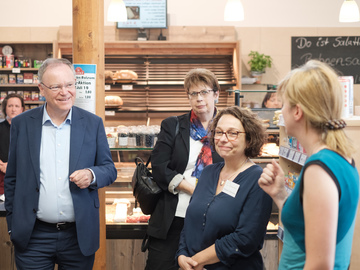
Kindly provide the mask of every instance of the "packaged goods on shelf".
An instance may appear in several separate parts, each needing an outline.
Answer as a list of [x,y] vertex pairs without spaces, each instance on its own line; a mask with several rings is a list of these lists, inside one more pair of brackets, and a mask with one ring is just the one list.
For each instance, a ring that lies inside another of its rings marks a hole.
[[109,148],[115,148],[116,146],[116,137],[111,133],[107,133],[107,139],[109,146]]
[[288,193],[290,194],[295,186],[296,182],[298,181],[299,175],[298,173],[292,172],[289,171],[287,175],[285,175],[285,187]]
[[33,82],[34,84],[38,84],[39,82],[38,75],[37,74],[33,74]]
[[16,91],[17,94],[23,97],[24,95],[24,91],[20,90],[21,91]]
[[24,100],[25,101],[31,101],[31,91],[24,91],[24,98],[23,96]]
[[17,74],[16,77],[16,83],[19,84],[23,84],[24,82],[24,78],[23,74],[19,73],[21,74]]
[[340,76],[339,79],[341,86],[343,90],[343,109],[342,116],[343,118],[347,118],[353,116],[354,114],[353,88],[354,82],[353,76]]
[[14,74],[9,74],[9,84],[16,84],[16,75]]
[[28,72],[24,73],[24,83],[27,84],[32,84],[33,82],[33,73],[29,73]]
[[0,84],[8,84],[8,75],[6,74],[0,74]]
[[117,139],[116,145],[113,147],[130,147],[130,148],[134,147],[153,148],[157,140],[157,136],[160,131],[160,126],[156,125],[148,126],[143,125],[133,126],[121,126],[115,127],[105,127],[106,134],[110,137],[116,137]]
[[41,60],[34,60],[34,68],[40,68],[41,64],[42,66],[43,61]]
[[7,92],[3,91],[0,93],[0,101],[3,101],[7,95]]
[[38,91],[32,91],[31,94],[31,100],[34,101],[38,101],[39,99],[39,95]]
[[40,94],[42,93],[40,91],[39,93],[39,101],[45,101],[46,100],[44,96]]

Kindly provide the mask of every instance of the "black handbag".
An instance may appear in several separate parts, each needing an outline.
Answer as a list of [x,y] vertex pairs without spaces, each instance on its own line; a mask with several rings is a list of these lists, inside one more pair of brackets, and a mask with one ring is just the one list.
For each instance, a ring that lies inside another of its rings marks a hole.
[[147,167],[151,159],[151,155],[145,165],[144,162],[139,156],[135,158],[136,169],[135,170],[132,178],[132,182],[133,194],[136,200],[140,205],[142,212],[147,215],[152,214],[161,195],[162,191],[157,184],[153,179],[153,177],[151,173]]

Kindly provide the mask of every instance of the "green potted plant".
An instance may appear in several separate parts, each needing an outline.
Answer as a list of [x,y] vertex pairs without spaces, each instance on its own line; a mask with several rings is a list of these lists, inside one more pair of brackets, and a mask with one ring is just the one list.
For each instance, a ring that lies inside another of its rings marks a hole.
[[248,63],[250,66],[251,75],[255,78],[257,78],[257,79],[256,83],[260,83],[261,77],[267,67],[271,67],[272,63],[272,59],[269,55],[261,54],[257,51],[252,51],[247,55],[251,57]]

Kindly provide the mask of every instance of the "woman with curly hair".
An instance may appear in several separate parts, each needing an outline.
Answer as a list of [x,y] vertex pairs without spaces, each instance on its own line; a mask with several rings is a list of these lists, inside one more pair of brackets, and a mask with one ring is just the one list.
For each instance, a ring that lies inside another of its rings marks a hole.
[[271,212],[272,200],[258,185],[257,181],[262,172],[262,168],[249,159],[258,156],[265,141],[265,133],[261,122],[253,112],[237,107],[231,107],[220,111],[211,124],[210,142],[217,152],[225,161],[210,165],[203,170],[186,213],[184,228],[181,235],[179,249],[177,253],[177,258],[179,265],[182,269],[242,269],[263,269],[262,257],[259,251],[262,247],[267,225]]

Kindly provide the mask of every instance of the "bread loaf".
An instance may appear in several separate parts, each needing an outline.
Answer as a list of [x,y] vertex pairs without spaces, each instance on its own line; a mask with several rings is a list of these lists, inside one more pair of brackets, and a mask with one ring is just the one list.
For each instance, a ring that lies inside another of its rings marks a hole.
[[129,70],[119,70],[121,71],[116,71],[113,77],[114,80],[134,80],[138,79],[138,75],[133,71]]
[[121,97],[117,96],[106,96],[105,99],[105,106],[119,106],[123,105],[123,101],[122,101]]
[[114,75],[112,71],[106,70],[104,76],[105,74],[105,80],[113,80],[113,75]]

